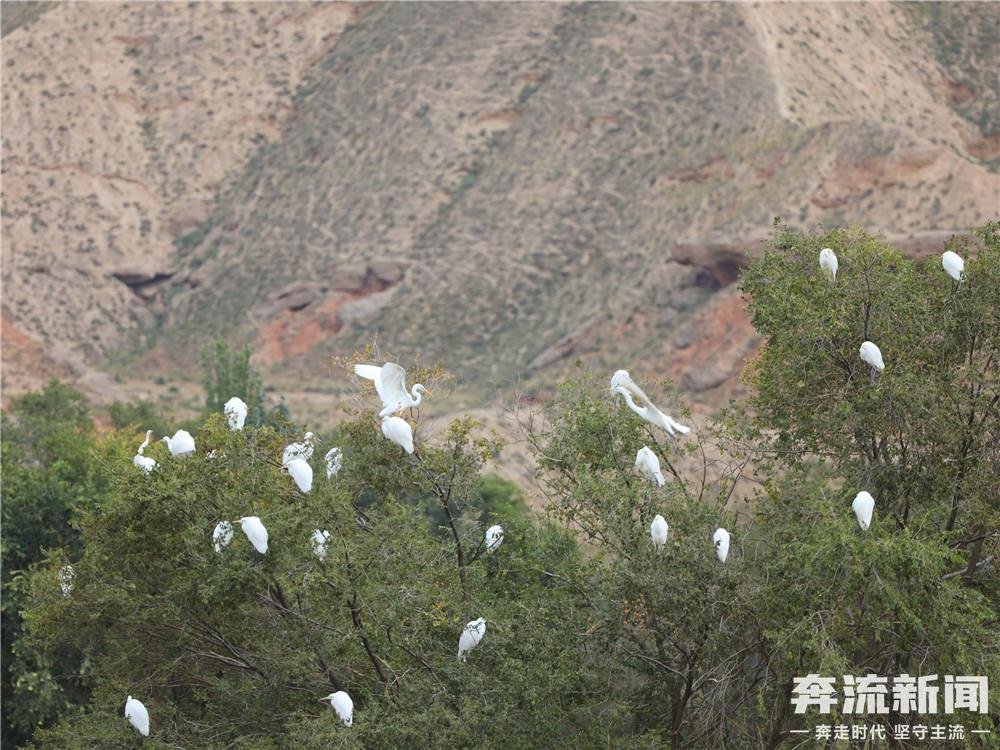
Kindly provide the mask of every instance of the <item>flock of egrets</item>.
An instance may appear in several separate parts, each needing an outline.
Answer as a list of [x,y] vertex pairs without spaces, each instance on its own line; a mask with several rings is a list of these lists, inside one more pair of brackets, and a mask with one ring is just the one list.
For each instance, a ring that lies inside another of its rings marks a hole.
[[[427,389],[418,383],[407,392],[405,370],[395,362],[382,365],[355,365],[354,373],[373,382],[383,405],[378,414],[383,435],[411,455],[414,451],[412,427],[406,420],[394,415],[403,410],[419,406]],[[626,370],[617,370],[611,380],[611,392],[623,397],[628,407],[648,423],[665,431],[671,441],[690,432],[690,428],[678,422],[655,406]],[[314,450],[314,434],[307,431],[302,442],[291,443],[284,449],[281,468],[291,477],[301,492],[308,493],[312,490],[313,473],[309,462]],[[268,551],[268,531],[258,516],[247,516],[236,520],[255,551],[263,556]],[[486,620],[481,617],[466,624],[459,637],[458,658],[463,663],[486,634]],[[636,454],[635,468],[660,486],[666,484],[656,452],[644,445]],[[353,723],[353,701],[347,692],[340,690],[322,698],[347,727]],[[128,695],[124,714],[141,735],[149,736],[149,714],[142,702]],[[870,493],[861,490],[853,500],[852,509],[862,530],[869,530],[876,502]],[[195,453],[195,440],[186,430],[178,430],[173,436],[161,438],[174,457],[185,457]],[[248,413],[247,405],[235,396],[223,406],[231,430],[242,430]],[[872,341],[863,341],[859,351],[860,358],[871,367],[873,378],[885,368],[881,352]],[[660,554],[667,540],[670,526],[662,515],[656,514],[649,526],[654,550]],[[217,524],[212,534],[213,549],[220,554],[233,540],[233,526],[224,519]],[[713,536],[713,543],[719,562],[726,563],[732,538],[726,529],[718,527]],[[962,281],[964,260],[949,250],[942,255],[943,269],[956,281]],[[156,468],[158,462],[144,455],[153,431],[148,431],[133,460],[140,470],[148,474]],[[835,282],[839,264],[833,249],[825,248],[819,254],[819,266]],[[343,457],[339,448],[333,447],[325,455],[327,479],[333,479],[341,469]],[[317,558],[324,561],[330,533],[317,528],[312,535],[312,549]],[[496,524],[486,531],[484,541],[486,552],[493,553],[503,541],[503,528]],[[63,595],[68,597],[72,591],[74,571],[68,564],[59,570],[58,579]]]

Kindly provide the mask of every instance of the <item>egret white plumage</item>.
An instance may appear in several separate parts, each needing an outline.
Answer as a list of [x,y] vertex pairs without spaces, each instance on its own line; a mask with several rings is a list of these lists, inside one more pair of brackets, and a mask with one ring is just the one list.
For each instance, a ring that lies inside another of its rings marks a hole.
[[133,459],[133,464],[142,470],[144,474],[148,474],[156,467],[157,463],[154,459],[143,455],[145,448],[149,445],[152,433],[152,430],[147,430],[145,439],[138,449],[136,454]]
[[313,552],[318,559],[325,560],[327,543],[331,537],[329,531],[316,529],[312,535],[312,544]]
[[491,553],[497,549],[501,544],[503,540],[504,534],[502,526],[498,525],[493,525],[486,530],[484,539],[487,553]]
[[713,536],[713,541],[718,559],[725,564],[727,559],[730,545],[730,535],[728,531],[723,528],[718,528]]
[[662,486],[666,483],[664,477],[661,471],[659,459],[653,451],[644,445],[637,453],[635,461],[635,468],[641,472],[647,475],[655,481],[658,486]]
[[884,370],[885,365],[879,347],[870,341],[866,341],[862,343],[859,352],[860,358],[872,368],[873,374],[877,371],[880,372]]
[[328,480],[338,475],[342,465],[343,457],[341,449],[337,447],[333,447],[325,455],[326,472]]
[[484,618],[477,618],[479,619],[467,623],[460,637],[458,649],[458,659],[463,662],[467,661],[467,654],[478,645],[486,633],[486,623]]
[[412,454],[414,450],[413,435],[412,429],[407,421],[399,417],[392,416],[382,418],[382,432],[385,437],[401,447],[407,454]]
[[243,429],[248,413],[248,408],[246,403],[238,397],[234,396],[224,404],[224,411],[230,430],[239,431]]
[[661,551],[667,539],[669,528],[667,523],[662,515],[657,514],[651,523],[650,528],[650,532],[654,547],[657,553]]
[[75,570],[71,564],[67,564],[59,569],[57,576],[61,592],[64,597],[69,597],[73,590],[74,586]]
[[874,498],[867,491],[861,491],[856,496],[852,504],[852,508],[856,516],[859,525],[862,530],[868,530],[870,526],[873,514],[875,503]]
[[353,720],[353,702],[349,695],[344,691],[338,691],[320,699],[323,702],[329,702],[333,711],[344,724],[348,727],[352,726]]
[[308,461],[311,459],[314,449],[314,434],[311,432],[306,432],[304,436],[303,442],[295,442],[286,446],[283,452],[282,463],[287,465],[292,459],[299,458]]
[[238,519],[244,533],[256,551],[263,555],[266,554],[268,547],[268,533],[260,518],[255,516],[251,516]]
[[222,549],[226,547],[231,543],[233,536],[233,529],[231,523],[225,520],[221,520],[214,528],[212,536],[214,549],[216,553],[221,553]]
[[174,437],[164,437],[160,440],[166,443],[168,448],[173,456],[178,457],[184,457],[195,453],[195,442],[190,433],[182,429],[175,432]]
[[411,392],[407,392],[405,380],[406,374],[404,369],[396,363],[387,363],[380,367],[373,365],[355,365],[354,370],[356,375],[374,382],[376,390],[383,403],[383,407],[377,415],[381,418],[388,416],[405,409],[419,406],[422,400],[422,395],[429,391],[421,384],[414,384]]
[[819,257],[819,264],[824,271],[829,274],[832,280],[835,280],[839,266],[837,256],[831,248],[825,248],[821,250]]
[[[664,430],[672,437],[678,434],[686,434],[690,432],[690,428],[681,424],[658,409],[650,400],[643,391],[631,378],[628,372],[624,370],[619,370],[614,373],[611,382],[611,389],[624,397],[629,408],[647,422]],[[633,398],[638,400],[638,405]]]
[[964,260],[956,253],[952,251],[947,251],[942,254],[942,264],[945,271],[950,276],[956,281],[962,281],[964,270]]
[[309,463],[305,460],[301,458],[292,458],[282,466],[292,478],[300,490],[304,493],[310,492],[313,480],[313,471]]
[[126,702],[124,715],[141,735],[145,737],[149,737],[149,730],[150,720],[148,711],[142,702],[129,695]]

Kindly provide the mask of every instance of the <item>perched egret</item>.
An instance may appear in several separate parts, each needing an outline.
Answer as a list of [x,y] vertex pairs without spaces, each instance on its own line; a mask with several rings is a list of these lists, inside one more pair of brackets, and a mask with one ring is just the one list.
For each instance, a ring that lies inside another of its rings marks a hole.
[[502,543],[504,535],[503,528],[499,525],[493,525],[486,530],[485,535],[486,552],[491,553],[497,549]]
[[224,412],[231,430],[238,431],[243,429],[248,412],[247,404],[243,400],[238,397],[234,396],[224,404]]
[[303,442],[299,443],[298,442],[287,445],[283,453],[282,463],[287,464],[292,460],[296,458],[300,458],[306,461],[310,460],[313,454],[314,446],[314,434],[306,431]]
[[[629,408],[647,422],[664,430],[673,438],[677,433],[684,434],[690,433],[690,428],[678,423],[671,417],[665,414],[654,405],[639,386],[632,380],[628,372],[624,370],[619,370],[614,373],[611,382],[612,392],[618,393],[624,397]],[[633,398],[639,401],[638,405]]]
[[837,256],[831,248],[825,248],[821,250],[819,257],[820,268],[830,275],[831,280],[835,280],[839,266]]
[[486,632],[486,623],[484,618],[478,619],[467,623],[460,637],[458,651],[458,658],[464,663],[467,659],[468,653],[479,644]]
[[193,437],[185,430],[178,430],[173,437],[163,437],[161,440],[166,443],[172,455],[176,457],[182,457],[190,455],[195,452],[195,442]]
[[326,556],[326,547],[331,535],[328,531],[316,529],[312,534],[313,552],[318,559],[325,560]]
[[408,422],[399,417],[392,416],[382,418],[382,432],[385,437],[401,447],[405,451],[409,454],[413,453],[414,449],[412,429]]
[[879,372],[883,371],[885,366],[880,349],[873,343],[869,341],[864,341],[860,348],[859,353],[862,360],[871,366],[873,374],[877,371]]
[[383,407],[379,414],[379,418],[384,418],[404,409],[419,406],[422,400],[422,394],[429,392],[422,384],[415,384],[412,388],[412,392],[407,392],[405,380],[406,374],[404,369],[396,363],[387,363],[380,367],[373,365],[355,365],[354,370],[356,375],[374,382],[377,392],[383,403]]
[[660,463],[658,458],[654,452],[649,448],[644,445],[637,453],[635,461],[635,468],[641,472],[649,476],[660,486],[665,485],[665,480],[660,468]]
[[961,281],[964,271],[964,260],[956,253],[952,251],[945,251],[942,256],[942,264],[945,271],[950,276],[956,281]]
[[714,534],[713,539],[714,545],[716,549],[717,556],[720,562],[726,562],[728,555],[730,544],[730,533],[723,528],[718,528]]
[[149,444],[153,430],[147,430],[145,439],[138,449],[136,454],[133,459],[134,465],[141,469],[144,474],[148,474],[156,467],[157,463],[154,459],[144,456],[144,450]]
[[322,703],[329,701],[332,709],[345,726],[351,727],[353,720],[353,702],[349,695],[344,691],[338,691],[320,699]]
[[72,565],[68,564],[59,569],[57,576],[61,592],[64,597],[69,597],[73,590],[74,585],[75,571]]
[[129,695],[126,702],[124,715],[141,735],[145,737],[149,737],[149,714],[143,703]]
[[268,547],[268,533],[260,518],[255,516],[241,518],[238,520],[241,525],[242,530],[256,551],[263,555],[266,554]]
[[326,472],[328,480],[338,475],[342,466],[343,456],[340,448],[334,447],[329,450],[325,456]]
[[667,539],[669,527],[662,515],[657,514],[654,518],[650,526],[650,533],[656,552],[659,553],[662,549]]
[[313,476],[313,472],[309,463],[302,458],[292,458],[283,465],[282,469],[286,470],[293,479],[300,490],[304,493],[310,492],[312,486]]
[[222,549],[226,547],[231,543],[233,535],[233,528],[229,521],[223,520],[218,523],[215,527],[212,534],[213,544],[216,553],[221,553]]
[[861,491],[856,496],[852,504],[852,508],[856,516],[859,525],[862,530],[868,530],[870,526],[873,514],[875,502],[873,497],[867,491]]

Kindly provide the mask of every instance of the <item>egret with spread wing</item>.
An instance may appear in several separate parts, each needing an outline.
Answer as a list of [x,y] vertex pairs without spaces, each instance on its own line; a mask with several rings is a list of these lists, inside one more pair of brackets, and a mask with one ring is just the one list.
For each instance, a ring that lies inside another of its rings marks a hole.
[[415,384],[409,393],[406,388],[406,372],[399,364],[389,362],[380,367],[373,365],[355,365],[354,372],[360,377],[373,381],[377,392],[383,403],[383,407],[379,414],[380,419],[389,416],[405,409],[419,406],[422,400],[422,395],[429,391],[421,384]]
[[665,414],[654,405],[639,386],[632,380],[628,372],[624,370],[617,370],[612,378],[611,383],[612,391],[623,396],[630,409],[646,421],[665,430],[672,438],[677,434],[687,434],[691,429],[679,423],[671,417]]

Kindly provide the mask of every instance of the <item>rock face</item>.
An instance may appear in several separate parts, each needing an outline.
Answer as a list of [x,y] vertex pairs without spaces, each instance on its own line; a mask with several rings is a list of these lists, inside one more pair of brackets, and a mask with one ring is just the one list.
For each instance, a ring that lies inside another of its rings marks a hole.
[[188,4],[78,4],[63,4],[4,26],[4,304],[17,331],[97,367],[126,340],[158,342],[137,360],[140,378],[166,366],[188,373],[200,342],[215,334],[253,343],[256,361],[271,369],[298,368],[303,390],[329,372],[311,365],[364,344],[373,336],[398,356],[440,361],[470,382],[504,387],[521,374],[552,380],[577,358],[669,375],[709,404],[739,390],[733,376],[756,346],[732,283],[777,216],[794,225],[857,223],[897,240],[914,255],[938,251],[944,238],[989,219],[996,211],[997,101],[996,4],[905,5],[873,4]]

